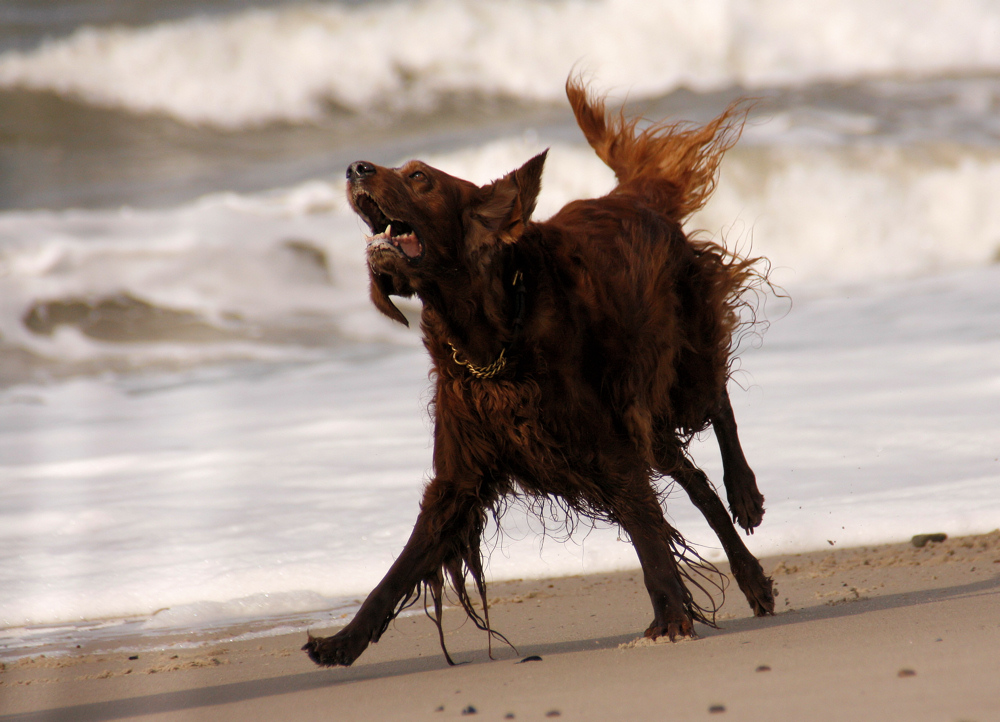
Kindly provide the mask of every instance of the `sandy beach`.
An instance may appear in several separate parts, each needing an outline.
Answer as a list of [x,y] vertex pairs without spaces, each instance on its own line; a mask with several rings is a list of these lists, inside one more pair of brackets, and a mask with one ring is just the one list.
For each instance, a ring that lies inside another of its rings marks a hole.
[[455,609],[446,614],[447,644],[458,665],[449,669],[441,653],[433,624],[423,614],[402,618],[350,668],[318,669],[300,651],[302,633],[232,643],[243,630],[234,628],[195,647],[135,652],[142,640],[130,640],[123,649],[81,650],[76,655],[27,658],[7,665],[0,674],[0,718],[6,722],[36,720],[441,720],[458,718],[539,720],[553,718],[611,720],[700,719],[766,720],[787,719],[832,720],[851,719],[984,721],[1000,717],[1000,689],[996,684],[1000,635],[1000,531],[915,547],[911,542],[780,556],[762,560],[777,587],[778,613],[772,618],[754,619],[732,584],[714,629],[698,625],[698,640],[652,643],[639,637],[648,622],[649,607],[639,571],[490,585],[492,622],[518,649],[495,644],[491,662],[485,637]]

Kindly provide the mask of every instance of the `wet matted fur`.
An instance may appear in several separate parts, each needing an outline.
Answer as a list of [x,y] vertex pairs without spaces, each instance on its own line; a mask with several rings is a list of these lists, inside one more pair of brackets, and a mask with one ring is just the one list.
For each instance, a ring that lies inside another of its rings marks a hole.
[[[532,221],[546,154],[542,153],[498,181],[481,187],[416,161],[390,169],[359,160],[348,168],[348,201],[371,228],[367,249],[373,303],[389,318],[408,323],[389,296],[418,296],[422,302],[421,328],[433,364],[434,474],[426,487],[414,529],[399,557],[347,626],[332,637],[310,637],[304,648],[319,665],[350,665],[402,609],[423,597],[439,627],[446,586],[478,627],[503,640],[490,626],[483,577],[482,536],[489,517],[500,513],[511,496],[561,504],[571,514],[617,524],[635,546],[654,611],[646,636],[695,636],[693,621],[714,625],[714,609],[698,605],[685,582],[702,587],[713,571],[665,520],[656,481],[668,475],[683,487],[717,534],[730,561],[733,575],[756,615],[773,614],[772,583],[744,545],[715,489],[686,453],[690,437],[712,424],[720,445],[731,517],[749,533],[763,520],[763,499],[741,449],[726,386],[742,294],[762,279],[755,259],[744,259],[710,241],[686,236],[680,224],[711,195],[722,155],[737,139],[746,115],[735,106],[704,126],[659,123],[638,129],[638,120],[610,113],[573,78],[565,88],[580,127],[599,157],[616,173],[618,185],[605,197],[571,202],[546,222]],[[470,577],[482,607],[477,609],[466,587]]]

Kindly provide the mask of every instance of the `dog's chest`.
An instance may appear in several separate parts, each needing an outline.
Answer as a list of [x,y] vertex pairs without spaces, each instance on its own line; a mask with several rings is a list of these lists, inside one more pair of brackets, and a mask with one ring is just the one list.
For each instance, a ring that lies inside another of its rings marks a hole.
[[446,381],[439,386],[438,413],[450,418],[444,418],[445,426],[453,429],[468,441],[486,445],[496,454],[536,456],[541,449],[553,446],[552,424],[547,422],[542,411],[542,395],[537,383],[465,378]]

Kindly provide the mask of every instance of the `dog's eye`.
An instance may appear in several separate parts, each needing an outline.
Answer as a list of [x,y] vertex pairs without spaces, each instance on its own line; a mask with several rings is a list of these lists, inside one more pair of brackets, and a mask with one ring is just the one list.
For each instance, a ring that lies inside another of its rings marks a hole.
[[426,176],[424,172],[417,170],[410,174],[409,177],[412,180],[422,180],[426,178]]

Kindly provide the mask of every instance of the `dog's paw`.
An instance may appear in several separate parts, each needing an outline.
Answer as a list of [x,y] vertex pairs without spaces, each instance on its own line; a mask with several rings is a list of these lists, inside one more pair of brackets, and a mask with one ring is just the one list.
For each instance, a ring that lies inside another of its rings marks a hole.
[[765,582],[757,586],[751,590],[747,597],[755,616],[760,617],[773,615],[775,604],[773,589],[773,583],[771,578],[765,577]]
[[747,551],[743,553],[733,555],[730,560],[731,571],[740,589],[744,594],[755,616],[759,617],[773,615],[775,605],[773,583],[772,579],[766,576],[758,560]]
[[740,585],[755,616],[760,617],[773,615],[775,604],[772,579],[765,576],[760,571],[758,577]]
[[726,478],[726,484],[730,509],[734,522],[744,529],[747,534],[752,534],[754,529],[761,524],[765,512],[764,505],[764,498],[757,488],[754,475],[748,470],[749,479],[742,479],[737,483]]
[[686,615],[673,619],[655,619],[650,625],[644,633],[644,637],[654,640],[660,637],[668,637],[672,643],[680,638],[697,638],[691,618]]
[[347,634],[343,631],[331,637],[315,637],[308,633],[308,641],[302,648],[308,655],[312,661],[321,666],[349,666],[357,659],[367,646],[367,640],[357,635]]

